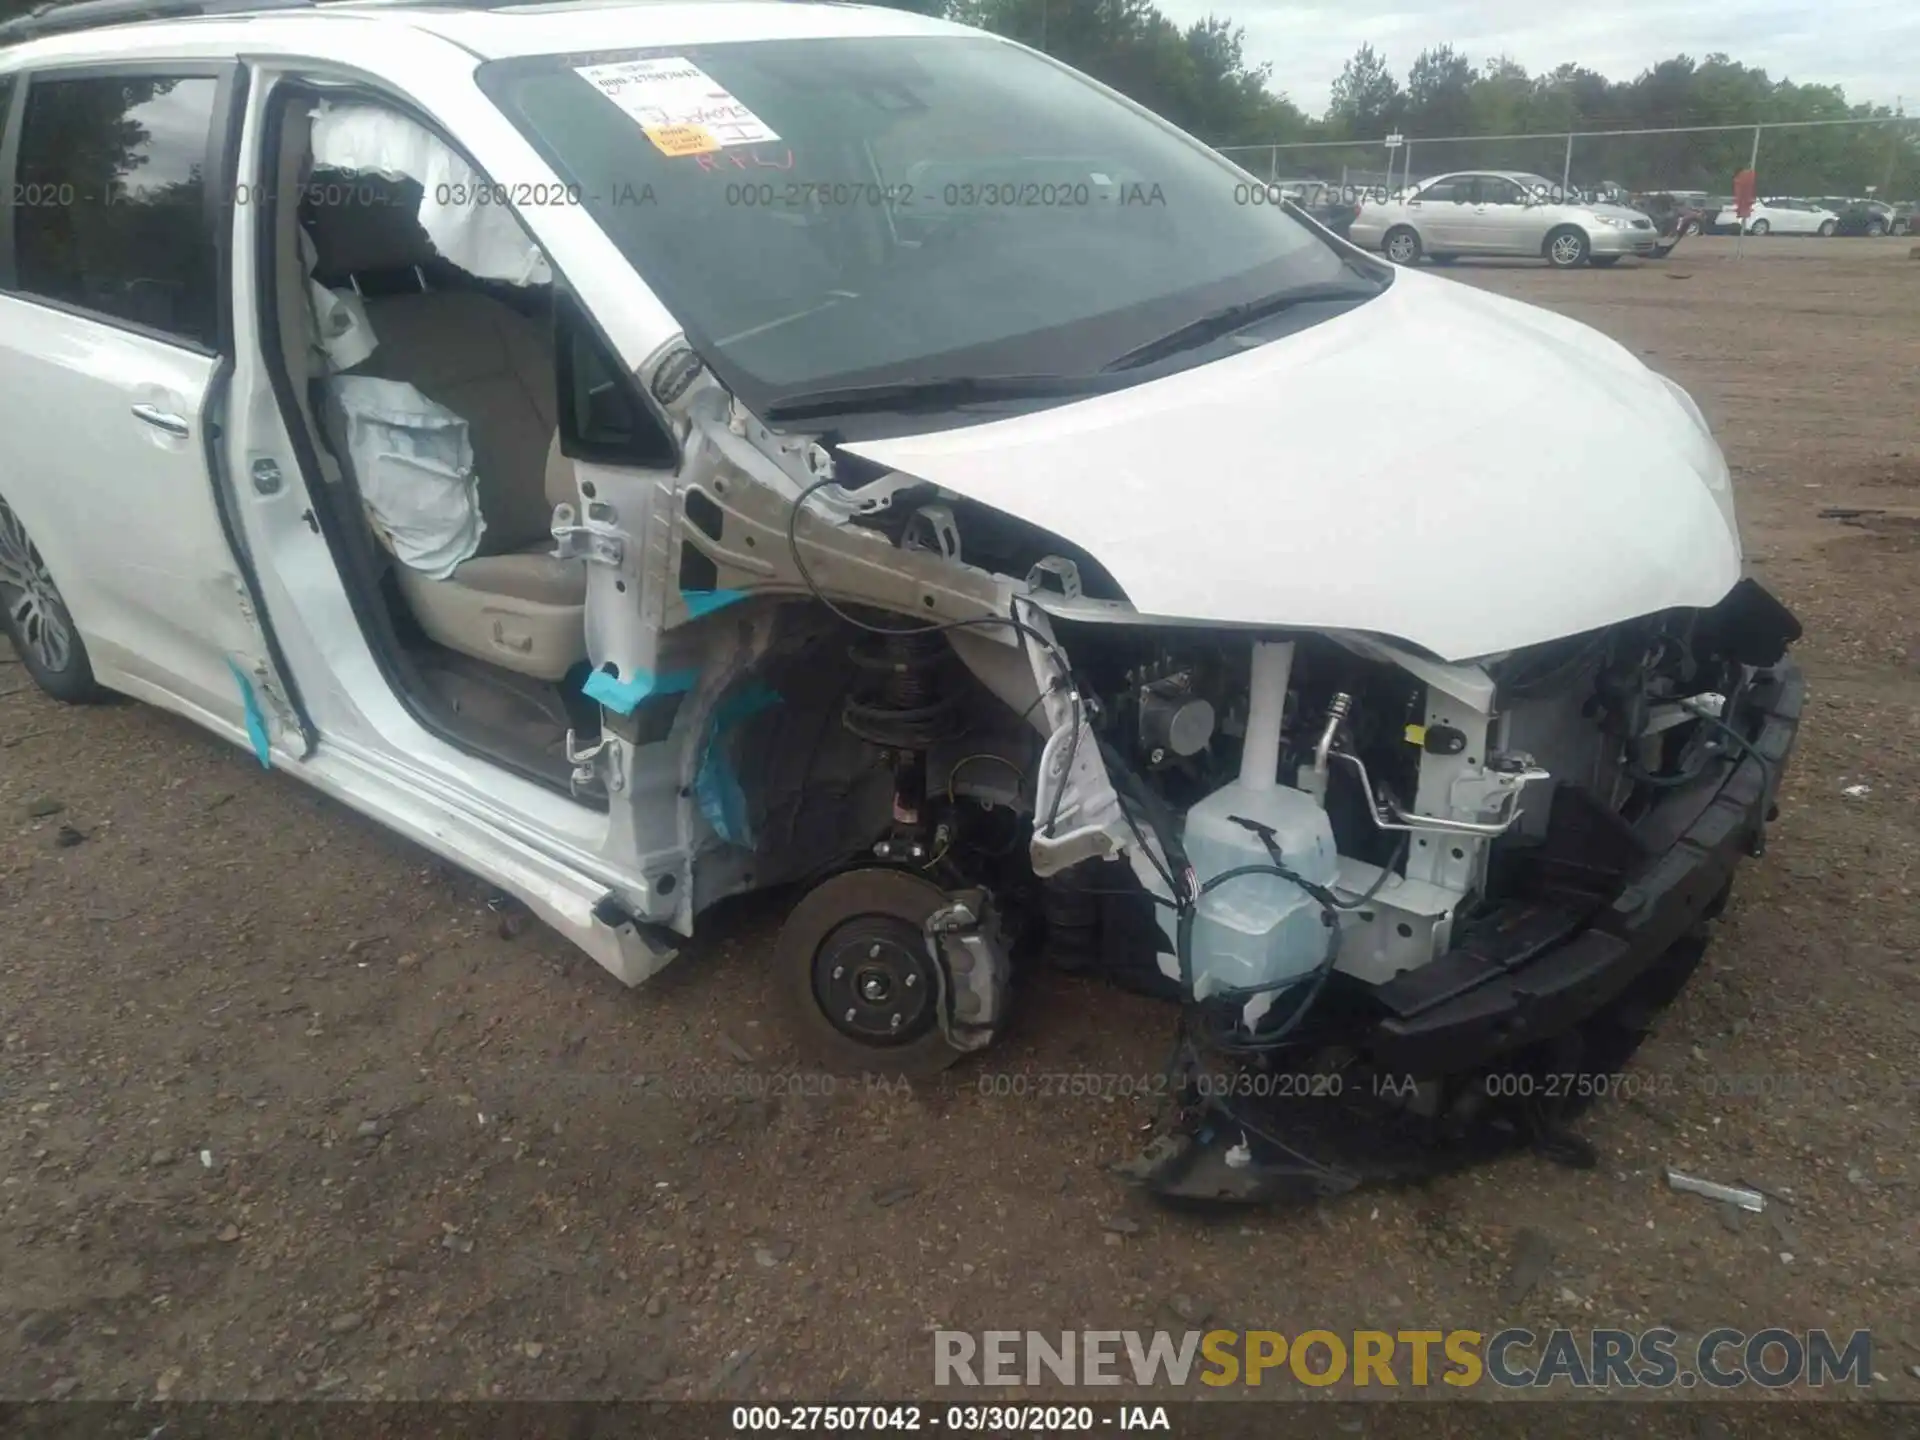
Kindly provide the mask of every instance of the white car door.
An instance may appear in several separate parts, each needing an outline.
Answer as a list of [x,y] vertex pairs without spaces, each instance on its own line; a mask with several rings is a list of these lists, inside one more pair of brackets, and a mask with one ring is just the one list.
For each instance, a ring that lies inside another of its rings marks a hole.
[[233,82],[231,68],[200,62],[138,63],[18,77],[0,170],[18,200],[0,237],[0,452],[9,452],[0,484],[59,588],[101,682],[245,737],[266,764],[270,747],[298,757],[309,745],[274,666],[250,577],[233,550],[212,470],[229,366],[217,217],[231,212],[213,196]]

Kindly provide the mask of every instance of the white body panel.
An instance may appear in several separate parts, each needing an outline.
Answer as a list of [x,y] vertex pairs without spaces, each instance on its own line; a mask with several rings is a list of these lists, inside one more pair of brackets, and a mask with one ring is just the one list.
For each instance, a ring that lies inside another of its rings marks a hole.
[[[1021,517],[1086,547],[1143,614],[1237,624],[1368,630],[1395,636],[1457,660],[1572,634],[1670,606],[1714,604],[1740,576],[1740,552],[1720,450],[1667,385],[1615,342],[1584,326],[1532,307],[1415,273],[1402,273],[1382,297],[1300,333],[1205,366],[1040,413],[940,433],[852,445],[855,453]],[[1382,386],[1381,356],[1419,384]]]
[[[94,659],[98,680],[242,736],[245,713],[229,657],[249,671],[262,649],[239,572],[225,540],[209,482],[202,413],[219,362],[190,348],[0,293],[0,419],[7,498],[39,545]],[[186,429],[179,435],[137,418],[136,406]]]

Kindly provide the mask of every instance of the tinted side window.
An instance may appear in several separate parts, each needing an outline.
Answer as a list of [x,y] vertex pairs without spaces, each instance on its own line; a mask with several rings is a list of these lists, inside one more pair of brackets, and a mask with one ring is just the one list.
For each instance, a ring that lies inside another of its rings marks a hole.
[[36,79],[30,84],[22,125],[14,189],[17,288],[212,347],[218,336],[218,259],[208,221],[202,177],[218,83],[215,79],[142,76]]
[[1464,197],[1459,194],[1460,182],[1450,181],[1439,181],[1420,191],[1416,198],[1423,203],[1453,202]]
[[1480,204],[1517,205],[1523,203],[1525,194],[1517,183],[1502,177],[1484,176],[1477,181],[1477,197]]
[[559,431],[565,456],[611,464],[672,468],[678,460],[674,444],[649,409],[631,396],[618,361],[610,355],[570,294],[556,296],[556,377],[561,409]]

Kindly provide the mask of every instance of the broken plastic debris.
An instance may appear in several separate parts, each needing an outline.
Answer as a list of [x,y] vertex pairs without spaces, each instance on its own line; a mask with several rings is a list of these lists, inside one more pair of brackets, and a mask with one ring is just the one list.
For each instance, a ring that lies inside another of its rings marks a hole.
[[1760,1192],[1738,1186],[1726,1185],[1690,1175],[1670,1167],[1666,1172],[1670,1189],[1695,1194],[1710,1199],[1735,1205],[1750,1212],[1759,1213],[1765,1209],[1765,1198]]
[[1863,798],[1870,793],[1870,786],[1863,784],[1857,784],[1844,787],[1841,793],[1848,798]]

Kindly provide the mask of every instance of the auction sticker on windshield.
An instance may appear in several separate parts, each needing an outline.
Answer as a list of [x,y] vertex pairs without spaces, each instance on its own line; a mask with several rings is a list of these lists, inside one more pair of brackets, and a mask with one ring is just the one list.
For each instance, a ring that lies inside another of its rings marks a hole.
[[777,141],[780,137],[747,107],[698,66],[679,56],[576,67],[576,73],[607,96],[636,122],[659,149],[670,155],[697,154],[728,146]]
[[643,132],[655,147],[670,156],[697,155],[711,153],[721,148],[719,141],[704,127],[693,125],[643,126]]

